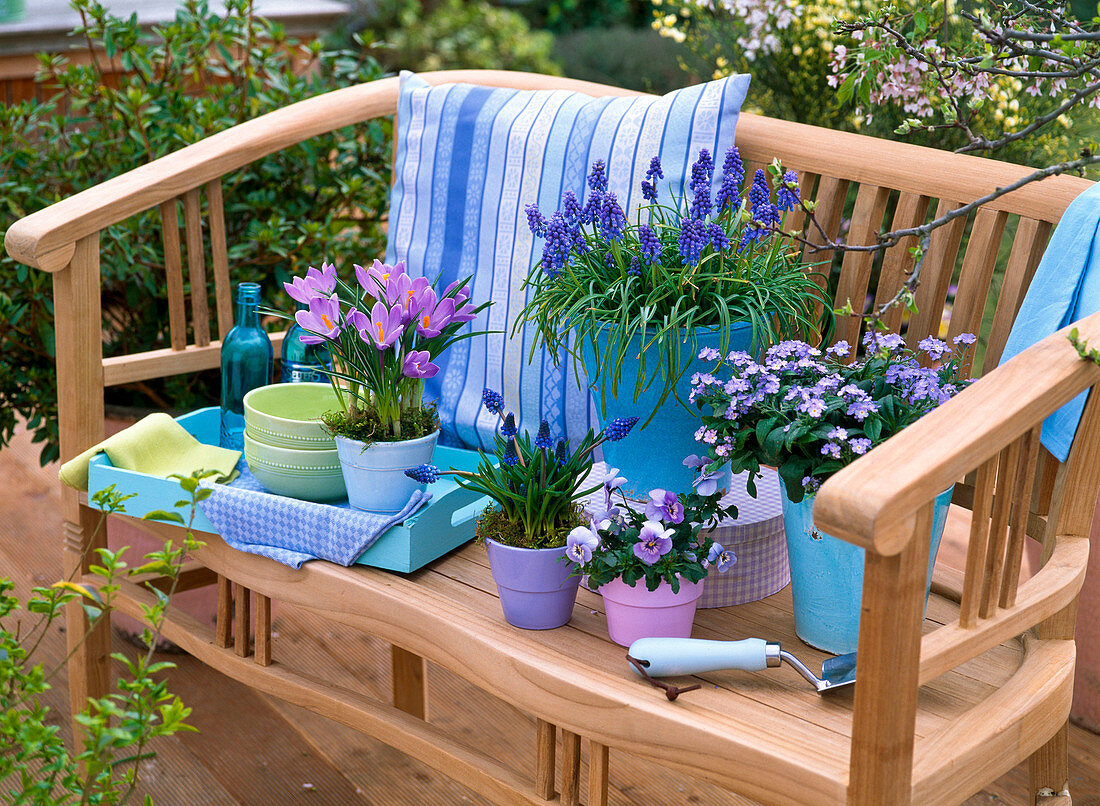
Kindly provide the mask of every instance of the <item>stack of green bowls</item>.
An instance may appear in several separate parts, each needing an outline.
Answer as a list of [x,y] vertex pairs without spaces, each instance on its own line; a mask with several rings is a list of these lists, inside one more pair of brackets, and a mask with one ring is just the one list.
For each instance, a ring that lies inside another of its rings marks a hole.
[[269,492],[310,501],[329,501],[347,497],[341,466],[333,437],[324,431],[320,418],[324,413],[340,408],[336,394],[329,383],[279,383],[252,389],[244,398],[245,421],[244,454],[251,473]]

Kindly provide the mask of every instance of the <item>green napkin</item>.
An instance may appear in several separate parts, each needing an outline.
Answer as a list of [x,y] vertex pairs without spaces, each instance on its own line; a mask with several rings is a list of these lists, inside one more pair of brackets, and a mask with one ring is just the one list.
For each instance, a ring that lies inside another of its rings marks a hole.
[[62,465],[58,477],[70,487],[87,491],[89,460],[100,452],[106,453],[114,466],[161,477],[167,477],[173,474],[188,476],[198,469],[216,471],[222,476],[217,481],[229,481],[236,475],[235,467],[242,452],[201,443],[166,413],[154,413],[109,438]]

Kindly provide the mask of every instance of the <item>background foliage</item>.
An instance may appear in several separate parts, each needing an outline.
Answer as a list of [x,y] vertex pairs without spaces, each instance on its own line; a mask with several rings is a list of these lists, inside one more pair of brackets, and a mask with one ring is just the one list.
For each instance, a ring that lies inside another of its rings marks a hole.
[[[75,0],[86,22],[76,35],[101,53],[88,65],[73,65],[60,56],[41,56],[40,79],[59,90],[49,101],[0,106],[0,228],[6,229],[16,219],[235,124],[322,92],[380,77],[384,72],[372,58],[352,51],[324,51],[319,43],[301,44],[287,38],[280,27],[252,14],[249,0],[228,0],[224,13],[212,13],[204,0],[184,0],[174,21],[145,34],[134,19],[114,18],[93,0]],[[381,253],[385,241],[378,222],[386,206],[389,164],[389,123],[377,121],[314,139],[263,159],[223,179],[231,279],[260,282],[273,303],[285,299],[280,283],[322,257],[342,264]],[[47,273],[26,269],[4,254],[0,264],[0,441],[6,445],[21,415],[43,447],[41,462],[57,458],[56,389],[51,279]],[[168,325],[160,218],[154,210],[107,229],[101,241],[106,355],[166,346]],[[114,402],[184,409],[217,398],[209,374],[168,379],[161,385],[139,385],[112,391]]]

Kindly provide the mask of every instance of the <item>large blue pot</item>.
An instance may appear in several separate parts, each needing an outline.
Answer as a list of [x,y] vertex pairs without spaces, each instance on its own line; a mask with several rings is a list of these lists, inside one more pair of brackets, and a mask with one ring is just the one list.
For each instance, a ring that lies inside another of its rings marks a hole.
[[[819,531],[814,526],[812,511],[815,496],[807,496],[799,503],[791,503],[783,486],[782,505],[790,568],[796,635],[809,645],[835,654],[855,652],[857,648],[863,583],[864,549]],[[933,568],[945,525],[954,485],[935,498],[926,587],[926,602]]]
[[[606,411],[601,411],[596,357],[587,338],[581,350],[588,379],[595,384],[593,391],[600,425],[619,417],[638,417],[639,425],[623,440],[603,444],[604,461],[619,469],[628,482],[622,488],[630,497],[645,498],[652,489],[672,490],[678,493],[691,491],[694,470],[683,466],[683,459],[691,454],[703,455],[706,446],[695,441],[694,434],[700,426],[699,413],[688,401],[693,373],[712,371],[716,362],[697,359],[698,352],[707,346],[722,351],[722,332],[718,327],[696,328],[692,336],[685,332],[680,344],[680,365],[686,368],[675,388],[683,406],[672,393],[657,407],[665,382],[659,371],[655,380],[634,400],[643,342],[637,336],[631,340],[623,360],[617,387],[606,389]],[[750,322],[731,324],[724,351],[751,350],[753,332]],[[650,344],[645,352],[647,374],[651,377],[662,359],[657,344]],[[602,355],[606,349],[606,331],[602,331],[596,340]],[[656,409],[656,414],[648,425],[642,426]]]

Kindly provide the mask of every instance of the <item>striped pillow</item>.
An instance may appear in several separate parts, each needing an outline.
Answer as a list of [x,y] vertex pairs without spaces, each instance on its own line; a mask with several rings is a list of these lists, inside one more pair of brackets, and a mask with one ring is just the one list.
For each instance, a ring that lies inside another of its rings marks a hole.
[[495,302],[475,324],[498,333],[461,341],[440,357],[441,372],[427,382],[425,399],[436,399],[447,445],[491,447],[497,419],[481,407],[482,388],[500,389],[522,427],[533,431],[543,417],[549,421],[553,434],[577,441],[596,420],[582,369],[574,373],[572,361],[557,366],[541,348],[528,363],[535,332],[532,326],[511,337],[512,324],[526,301],[523,281],[543,248],[527,227],[524,206],[534,202],[544,211],[557,210],[563,192],[571,190],[584,202],[586,173],[595,160],[606,161],[610,186],[630,216],[641,201],[639,186],[652,156],[660,154],[667,183],[681,195],[700,147],[719,155],[734,142],[735,128],[750,76],[737,75],[658,96],[596,97],[564,90],[527,91],[459,83],[431,86],[412,73],[402,72],[397,119],[398,148],[389,214],[387,261],[405,260],[412,276],[441,277],[442,284],[473,274],[472,300]]

